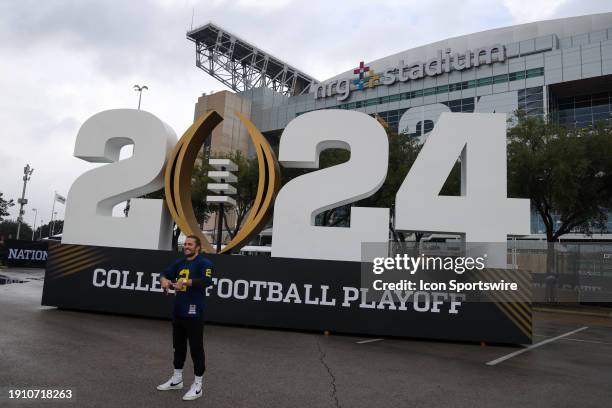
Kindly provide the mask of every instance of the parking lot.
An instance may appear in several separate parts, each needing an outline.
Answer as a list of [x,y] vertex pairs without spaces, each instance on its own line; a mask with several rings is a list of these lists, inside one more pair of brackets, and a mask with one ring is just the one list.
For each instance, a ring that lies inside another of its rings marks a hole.
[[[402,339],[382,339],[315,333],[210,325],[205,330],[207,367],[204,398],[191,403],[216,407],[371,407],[376,406],[421,407],[605,407],[612,401],[612,318],[535,312],[534,344],[527,347],[515,347]],[[181,402],[182,392],[159,392],[154,387],[168,378],[172,369],[171,327],[168,321],[61,310],[40,306],[42,283],[40,271],[29,271],[27,283],[0,284],[0,406],[83,406],[87,407],[130,406],[160,407]],[[8,399],[8,389],[42,389],[70,389],[74,394],[72,400],[35,402]],[[189,357],[184,376],[188,384],[193,379]]]

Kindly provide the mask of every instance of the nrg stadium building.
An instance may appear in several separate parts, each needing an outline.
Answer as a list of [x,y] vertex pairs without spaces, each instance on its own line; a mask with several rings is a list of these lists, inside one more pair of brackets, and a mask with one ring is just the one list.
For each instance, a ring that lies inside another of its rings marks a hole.
[[[237,150],[249,154],[249,137],[232,112],[238,111],[247,116],[274,145],[289,122],[300,114],[321,109],[348,109],[375,115],[395,131],[423,140],[432,129],[442,112],[493,112],[513,114],[519,107],[529,115],[545,115],[560,124],[570,127],[584,127],[612,121],[612,12],[537,22],[490,30],[448,39],[404,51],[372,61],[357,61],[353,68],[326,80],[318,80],[211,22],[188,32],[187,36],[196,46],[196,65],[232,90],[201,96],[196,105],[195,117],[210,109],[216,109],[226,119],[214,130],[208,149],[219,153]],[[539,217],[532,216],[532,233],[540,232]],[[612,224],[609,220],[607,229],[612,230]]]

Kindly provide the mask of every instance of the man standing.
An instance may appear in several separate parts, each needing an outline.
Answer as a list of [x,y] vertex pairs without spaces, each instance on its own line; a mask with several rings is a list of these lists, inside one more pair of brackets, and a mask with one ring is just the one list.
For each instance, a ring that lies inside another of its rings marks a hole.
[[175,289],[175,295],[173,313],[173,323],[174,373],[170,379],[156,388],[161,391],[183,389],[183,368],[186,357],[187,345],[188,341],[191,356],[194,366],[195,380],[188,392],[183,396],[183,400],[194,400],[202,396],[203,376],[205,369],[205,357],[203,345],[203,332],[204,324],[203,313],[205,301],[205,287],[212,285],[212,262],[200,254],[201,246],[200,238],[192,235],[186,238],[183,251],[185,256],[170,266],[161,275],[161,285],[164,290]]

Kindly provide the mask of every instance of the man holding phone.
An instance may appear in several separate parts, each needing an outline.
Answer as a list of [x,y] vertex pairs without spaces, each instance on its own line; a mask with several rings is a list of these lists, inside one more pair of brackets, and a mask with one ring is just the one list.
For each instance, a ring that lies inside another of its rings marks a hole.
[[161,391],[183,389],[183,368],[186,356],[188,342],[193,365],[195,377],[194,382],[187,393],[183,396],[183,400],[194,400],[202,396],[203,382],[203,376],[205,369],[205,357],[203,343],[203,336],[204,320],[203,315],[205,303],[205,288],[212,285],[212,262],[201,254],[201,241],[197,236],[191,235],[186,238],[183,251],[185,256],[171,265],[161,274],[161,285],[166,293],[170,289],[174,289],[175,293],[172,324],[173,330],[174,364],[174,373],[170,379],[156,388]]

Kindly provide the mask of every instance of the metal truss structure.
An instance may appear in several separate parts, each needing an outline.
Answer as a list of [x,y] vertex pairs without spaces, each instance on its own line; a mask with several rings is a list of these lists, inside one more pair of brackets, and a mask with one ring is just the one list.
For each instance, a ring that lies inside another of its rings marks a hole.
[[213,24],[213,22],[187,32],[187,38],[196,44],[196,66],[215,78],[236,92],[240,92],[259,87],[266,87],[284,95],[291,96],[308,93],[312,84],[318,81],[288,64],[242,39]]

